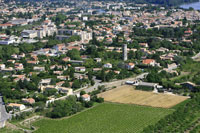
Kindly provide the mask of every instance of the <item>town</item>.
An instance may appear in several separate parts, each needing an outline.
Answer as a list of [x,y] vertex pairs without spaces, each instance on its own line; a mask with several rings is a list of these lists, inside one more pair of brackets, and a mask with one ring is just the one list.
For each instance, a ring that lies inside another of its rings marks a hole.
[[[37,129],[42,125],[33,123],[45,117],[53,119],[67,117],[76,114],[83,113],[102,106],[108,106],[109,103],[132,104],[136,105],[170,109],[182,102],[189,101],[194,97],[199,97],[194,94],[200,91],[200,62],[200,11],[192,9],[183,9],[179,7],[172,7],[156,4],[136,3],[128,1],[63,1],[39,1],[29,2],[0,0],[0,112],[0,128],[7,133],[7,130],[25,132],[55,132],[51,130]],[[196,123],[192,129],[190,125],[185,127],[182,131],[190,131],[197,126],[200,129],[196,120],[200,116],[198,115],[191,118],[191,121]],[[80,130],[74,128],[74,132],[81,132],[81,127]],[[162,111],[166,115],[171,113]],[[157,118],[154,124],[161,119]],[[143,131],[149,132],[149,128]],[[147,127],[152,124],[150,123],[144,127]],[[144,129],[137,129],[140,132]]]

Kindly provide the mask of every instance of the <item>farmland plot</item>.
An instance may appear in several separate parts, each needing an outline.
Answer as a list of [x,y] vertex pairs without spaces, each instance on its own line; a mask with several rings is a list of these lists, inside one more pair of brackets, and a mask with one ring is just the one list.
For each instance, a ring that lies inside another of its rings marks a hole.
[[34,132],[39,133],[137,133],[142,131],[144,127],[145,127],[151,124],[154,124],[159,120],[168,114],[174,111],[170,109],[157,108],[147,107],[134,105],[120,104],[105,103],[97,106],[81,113],[68,118],[60,119],[56,120],[48,119],[43,119],[33,124],[35,126],[40,128]]
[[105,92],[98,95],[100,97],[102,97],[106,100],[104,101],[120,103],[133,104],[149,106],[156,107],[169,108],[174,106],[188,99],[188,97],[174,95],[168,94],[164,94],[149,92],[137,90],[136,90],[132,87],[134,86],[124,85],[111,90]]

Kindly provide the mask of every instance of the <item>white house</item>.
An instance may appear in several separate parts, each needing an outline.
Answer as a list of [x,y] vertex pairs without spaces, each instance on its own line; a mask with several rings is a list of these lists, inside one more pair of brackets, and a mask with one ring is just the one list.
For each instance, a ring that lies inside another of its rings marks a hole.
[[112,64],[108,63],[106,63],[106,65],[105,63],[103,67],[106,68],[112,68]]
[[5,45],[13,44],[15,41],[14,39],[10,38],[8,38],[10,39],[0,40],[0,44]]
[[12,107],[12,108],[20,110],[20,111],[25,109],[26,108],[25,105],[21,104],[11,103],[7,105],[9,106],[7,107]]
[[35,66],[33,69],[33,70],[38,71],[45,71],[45,67],[39,67]]
[[125,65],[125,68],[129,70],[132,70],[135,66],[135,64],[133,63],[129,63]]
[[0,70],[5,69],[5,64],[0,64]]
[[86,94],[85,94],[81,96],[84,101],[90,101],[90,95]]
[[101,58],[95,58],[93,59],[97,62],[101,62],[102,61]]
[[75,67],[75,71],[78,72],[85,72],[86,70],[86,68],[84,67]]

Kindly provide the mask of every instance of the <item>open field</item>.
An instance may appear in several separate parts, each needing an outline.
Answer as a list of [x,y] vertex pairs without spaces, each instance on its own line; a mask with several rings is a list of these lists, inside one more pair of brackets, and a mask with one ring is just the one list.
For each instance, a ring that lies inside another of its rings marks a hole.
[[0,133],[23,133],[23,131],[15,129],[11,129],[10,127],[5,127],[1,129],[0,128]]
[[142,91],[136,90],[132,87],[134,86],[125,85],[105,92],[98,95],[99,97],[103,97],[105,101],[119,103],[133,104],[149,106],[156,107],[169,108],[174,106],[177,104],[182,102],[188,98],[183,96],[179,96],[167,94],[159,94],[151,92]]
[[171,109],[156,108],[141,106],[126,104],[102,103],[104,104],[100,104],[95,107],[68,118],[59,119],[55,120],[49,119],[43,119],[38,121],[34,123],[34,127],[35,126],[40,128],[34,132],[36,133],[133,133],[140,132],[144,129],[143,128],[151,124],[154,124],[162,118],[168,114],[173,112],[173,110]]

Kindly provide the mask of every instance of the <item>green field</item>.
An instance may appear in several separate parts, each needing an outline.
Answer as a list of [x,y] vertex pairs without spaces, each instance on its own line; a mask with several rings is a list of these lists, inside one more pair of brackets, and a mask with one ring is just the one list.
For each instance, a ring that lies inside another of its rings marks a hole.
[[127,133],[140,132],[144,129],[143,128],[151,124],[153,124],[166,115],[174,111],[171,109],[155,108],[142,106],[123,104],[117,104],[106,103],[98,105],[97,106],[93,108],[68,118],[56,120],[47,119],[43,119],[34,123],[34,127],[35,126],[40,128],[34,132],[36,133]]

